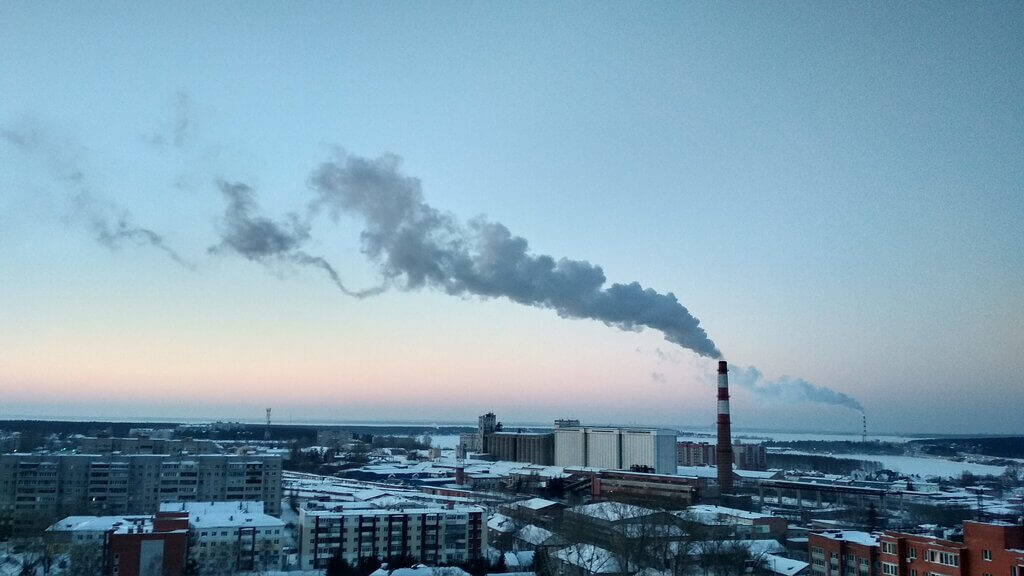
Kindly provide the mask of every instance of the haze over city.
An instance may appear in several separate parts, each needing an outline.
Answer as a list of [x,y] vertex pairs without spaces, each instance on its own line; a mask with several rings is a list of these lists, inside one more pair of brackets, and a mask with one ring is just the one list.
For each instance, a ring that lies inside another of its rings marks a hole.
[[[322,4],[295,10],[288,4],[53,4],[2,3],[0,14],[0,417],[259,419],[269,405],[279,419],[465,421],[494,409],[510,422],[572,417],[594,423],[701,426],[714,423],[715,357],[733,365],[732,421],[738,427],[859,432],[861,405],[874,430],[905,433],[1021,433],[1024,260],[1024,141],[1024,9],[1015,3],[921,5],[793,4]],[[357,202],[351,178],[364,169],[394,185],[375,185],[417,205],[413,219],[443,251],[438,279],[392,237],[375,236],[395,213]],[[584,278],[590,291],[516,285],[527,273],[479,275],[480,265],[507,257],[464,247],[483,238],[506,238],[528,265],[550,261],[558,279]],[[557,294],[602,295],[589,308]],[[615,292],[634,283],[651,292]],[[457,265],[469,253],[474,273]],[[642,300],[652,308],[615,307]]]

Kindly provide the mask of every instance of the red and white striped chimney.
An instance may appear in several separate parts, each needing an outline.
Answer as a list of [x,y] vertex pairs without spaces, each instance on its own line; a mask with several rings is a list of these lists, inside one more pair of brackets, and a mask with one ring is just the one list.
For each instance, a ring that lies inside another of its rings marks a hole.
[[718,483],[720,494],[732,494],[733,466],[733,451],[732,451],[727,362],[723,360],[718,365],[717,426],[717,445],[716,454]]

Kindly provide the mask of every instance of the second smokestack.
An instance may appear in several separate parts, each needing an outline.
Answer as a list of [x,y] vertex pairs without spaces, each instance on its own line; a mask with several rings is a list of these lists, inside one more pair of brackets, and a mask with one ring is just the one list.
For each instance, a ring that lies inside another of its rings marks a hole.
[[719,361],[718,365],[717,422],[717,445],[716,454],[718,483],[720,494],[731,494],[733,490],[733,455],[731,437],[731,428],[729,404],[728,369],[726,361]]

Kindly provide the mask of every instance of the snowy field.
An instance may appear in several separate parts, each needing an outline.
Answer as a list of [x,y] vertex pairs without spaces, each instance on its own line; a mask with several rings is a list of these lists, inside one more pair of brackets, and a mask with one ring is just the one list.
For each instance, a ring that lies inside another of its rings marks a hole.
[[[833,454],[837,458],[880,462],[885,468],[909,475],[917,475],[923,478],[934,476],[943,477],[959,477],[964,471],[968,471],[975,475],[1000,475],[1005,471],[1005,467],[964,462],[958,462],[947,459],[905,456],[858,454]],[[827,454],[799,451],[787,451],[784,453],[807,455],[824,456]]]

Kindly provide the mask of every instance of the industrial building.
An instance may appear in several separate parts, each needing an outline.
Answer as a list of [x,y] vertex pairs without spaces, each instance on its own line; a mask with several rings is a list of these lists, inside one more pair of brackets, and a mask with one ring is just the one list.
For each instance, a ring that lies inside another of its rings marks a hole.
[[677,514],[684,521],[706,527],[712,533],[724,538],[729,537],[744,539],[769,539],[780,540],[784,538],[788,528],[788,523],[785,518],[733,508],[711,505],[694,505]]
[[488,452],[497,460],[523,462],[547,466],[554,463],[554,433],[508,432],[497,432],[487,435]]
[[610,500],[645,505],[657,505],[666,509],[675,510],[687,507],[699,500],[701,491],[707,488],[707,480],[684,476],[605,470],[593,475],[591,481],[591,493],[594,501]]
[[556,466],[587,467],[628,470],[635,467],[659,474],[673,474],[676,469],[676,432],[664,429],[580,427],[561,427],[554,430],[554,462]]
[[456,506],[448,508],[372,509],[346,507],[345,503],[339,503],[319,509],[299,509],[300,567],[305,570],[324,569],[332,557],[338,555],[354,566],[360,558],[385,558],[407,556],[429,565],[461,563],[481,557],[487,546],[486,510],[478,506]]
[[44,522],[44,526],[56,519],[71,513],[87,513],[101,515],[151,514],[157,511],[161,502],[220,501],[263,501],[268,514],[280,515],[281,489],[281,458],[277,456],[208,455],[188,456],[147,455],[16,454],[0,454],[0,534],[11,533],[17,522],[24,526],[33,522]]

